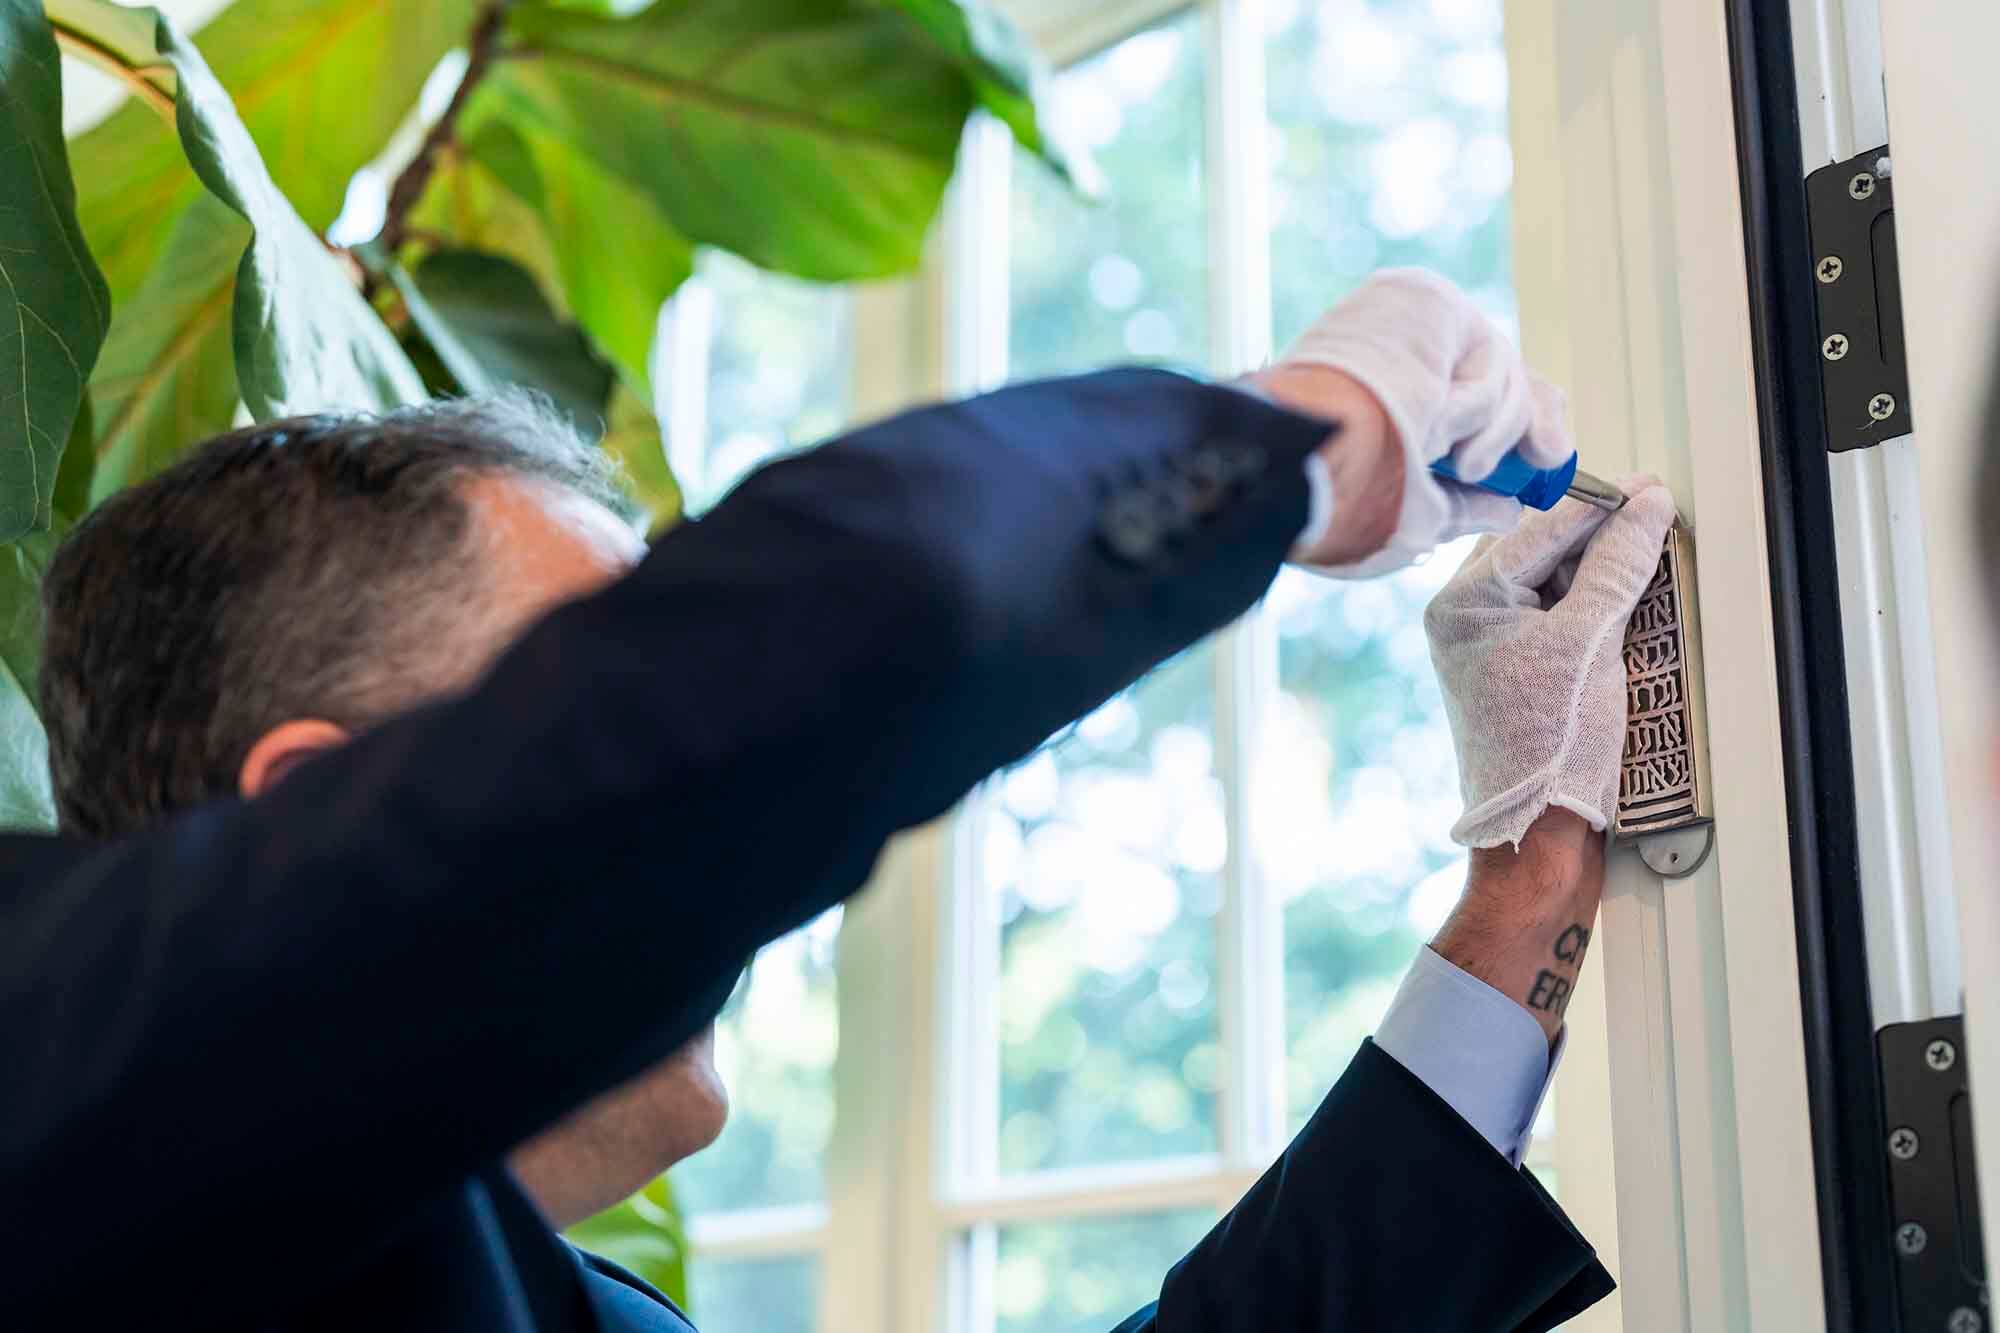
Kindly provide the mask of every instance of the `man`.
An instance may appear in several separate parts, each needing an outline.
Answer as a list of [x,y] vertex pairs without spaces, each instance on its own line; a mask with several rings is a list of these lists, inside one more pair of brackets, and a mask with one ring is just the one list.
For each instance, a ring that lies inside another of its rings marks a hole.
[[[373,422],[293,421],[230,436],[94,514],[51,566],[45,700],[65,828],[115,842],[12,845],[0,938],[0,1047],[23,1091],[0,1106],[0,1261],[28,1319],[244,1327],[681,1327],[642,1284],[562,1248],[520,1187],[556,1222],[592,1212],[714,1135],[723,1108],[702,1035],[743,954],[856,888],[888,833],[937,813],[978,777],[1252,601],[1287,550],[1319,566],[1374,567],[1502,514],[1492,497],[1432,483],[1424,465],[1450,451],[1461,475],[1480,476],[1513,441],[1566,456],[1556,412],[1466,302],[1437,281],[1402,274],[1364,288],[1255,386],[1278,406],[1162,374],[1126,372],[1026,387],[900,418],[760,473],[709,518],[640,553],[603,503],[603,478],[549,426],[502,406],[440,407]],[[1516,1165],[1595,905],[1602,843],[1588,828],[1596,769],[1535,752],[1536,774],[1499,794],[1517,847],[1480,853],[1465,905],[1287,1157],[1173,1273],[1134,1327],[1549,1328],[1610,1288],[1586,1246]],[[1644,587],[1669,509],[1650,491],[1585,546],[1593,517],[1562,511],[1487,552],[1464,618],[1519,627],[1490,650],[1564,640],[1526,625],[1531,614],[1600,642]],[[1564,663],[1577,716],[1614,731],[1589,653]],[[127,1282],[84,1284],[108,1253]],[[107,1210],[108,1189],[138,1179],[145,1187]],[[1544,612],[1532,590],[1573,577]],[[201,1261],[226,1236],[226,1277]],[[1363,1126],[1389,1147],[1356,1152]]]

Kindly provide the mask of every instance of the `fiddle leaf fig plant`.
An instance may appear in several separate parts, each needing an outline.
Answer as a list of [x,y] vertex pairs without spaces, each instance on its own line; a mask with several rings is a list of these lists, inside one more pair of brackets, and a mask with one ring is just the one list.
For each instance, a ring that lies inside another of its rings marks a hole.
[[[149,476],[238,418],[366,410],[514,382],[543,390],[615,454],[655,522],[672,522],[680,505],[653,411],[652,346],[661,305],[692,272],[698,246],[723,248],[772,270],[829,283],[909,272],[941,203],[968,116],[985,109],[1060,177],[1085,186],[1090,164],[1055,141],[1039,112],[1044,71],[1020,33],[983,0],[235,0],[192,39],[156,10],[98,0],[0,0],[0,828],[47,829],[53,822],[44,735],[36,709],[42,572],[56,543],[96,502]],[[680,1295],[685,1249],[664,1184],[598,1226]],[[100,124],[64,138],[64,55],[111,75],[129,96]],[[391,179],[377,236],[352,248],[327,235],[364,167]]]
[[[698,246],[725,248],[771,270],[827,282],[886,277],[913,269],[951,174],[966,118],[985,109],[1061,177],[1084,185],[1091,166],[1053,138],[1037,109],[1045,72],[1020,33],[981,0],[234,0],[192,39],[156,10],[98,0],[0,0],[0,448],[0,815],[14,826],[46,826],[49,809],[34,697],[39,550],[92,506],[235,422],[320,410],[366,410],[511,382],[543,389],[616,454],[656,521],[672,521],[679,504],[653,415],[652,347],[661,304],[692,274]],[[66,141],[62,131],[63,55],[109,74],[130,94],[106,119]],[[327,237],[363,167],[391,180],[378,235],[349,249]]]

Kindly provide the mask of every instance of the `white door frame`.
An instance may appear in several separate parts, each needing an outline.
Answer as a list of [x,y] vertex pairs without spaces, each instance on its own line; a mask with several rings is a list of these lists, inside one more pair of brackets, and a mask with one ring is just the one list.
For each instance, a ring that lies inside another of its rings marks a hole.
[[1673,0],[1510,0],[1508,11],[1515,108],[1517,278],[1528,357],[1570,388],[1573,423],[1589,463],[1600,471],[1645,470],[1668,480],[1696,534],[1717,824],[1715,853],[1693,877],[1665,883],[1626,852],[1613,859],[1602,926],[1622,1313],[1626,1330],[1820,1329],[1825,1320],[1809,1122],[1760,444],[1725,6]]

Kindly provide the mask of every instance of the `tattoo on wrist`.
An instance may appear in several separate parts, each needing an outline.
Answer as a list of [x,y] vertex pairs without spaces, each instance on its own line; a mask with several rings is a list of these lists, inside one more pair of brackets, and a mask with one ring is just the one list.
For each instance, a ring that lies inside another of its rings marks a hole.
[[[1574,980],[1552,969],[1540,969],[1525,999],[1529,1009],[1547,1012],[1558,1017],[1563,1013],[1573,988]],[[1592,932],[1581,923],[1572,923],[1563,930],[1556,940],[1553,950],[1555,960],[1568,966],[1568,970],[1573,973],[1578,968]]]
[[1570,981],[1547,969],[1540,970],[1527,998],[1527,1007],[1560,1015],[1565,1008],[1572,986]]

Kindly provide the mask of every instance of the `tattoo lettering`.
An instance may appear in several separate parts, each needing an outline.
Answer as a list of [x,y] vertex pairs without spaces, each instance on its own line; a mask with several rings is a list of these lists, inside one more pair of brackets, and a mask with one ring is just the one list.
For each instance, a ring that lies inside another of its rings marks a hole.
[[1574,964],[1579,960],[1588,943],[1591,932],[1580,924],[1571,924],[1560,935],[1554,947],[1554,955],[1558,960]]
[[1538,974],[1527,998],[1527,1003],[1530,1008],[1558,1014],[1562,1012],[1572,988],[1573,983],[1544,968]]

